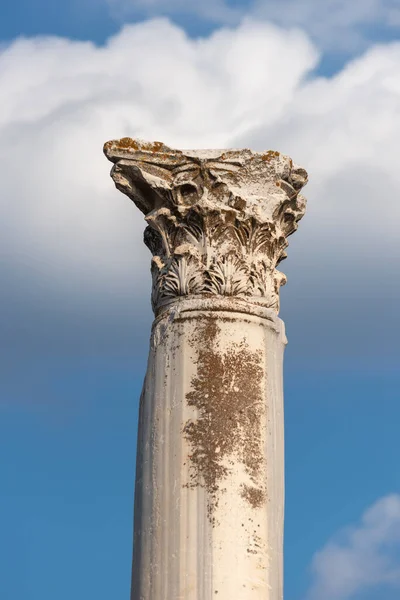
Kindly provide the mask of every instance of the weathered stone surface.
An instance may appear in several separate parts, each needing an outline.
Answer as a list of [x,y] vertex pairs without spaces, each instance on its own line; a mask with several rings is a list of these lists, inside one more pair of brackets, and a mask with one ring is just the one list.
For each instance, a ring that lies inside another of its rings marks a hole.
[[285,340],[283,323],[271,309],[259,308],[259,315],[236,312],[230,299],[214,299],[213,308],[198,299],[183,300],[163,312],[154,322],[148,367],[141,400],[139,428],[135,506],[134,556],[132,578],[132,600],[282,600],[284,475],[282,363]]
[[294,232],[305,209],[305,201],[299,192],[308,179],[305,171],[277,152],[256,153],[246,150],[179,151],[170,149],[160,142],[149,143],[126,139],[105,143],[105,154],[115,164],[111,173],[118,189],[128,195],[143,212],[148,224],[144,240],[152,251],[153,305],[156,316],[152,329],[149,360],[140,406],[135,503],[134,552],[131,600],[283,600],[283,537],[284,469],[282,361],[286,341],[283,322],[278,318],[279,288],[285,277],[275,268],[284,257],[288,236]]
[[241,296],[279,311],[279,288],[287,279],[276,267],[286,256],[287,237],[293,233],[305,210],[305,200],[299,192],[308,179],[305,170],[293,164],[290,158],[274,151],[256,153],[249,150],[226,150],[186,151],[172,150],[160,142],[150,143],[125,138],[118,141],[107,142],[104,147],[105,155],[116,164],[111,172],[117,188],[130,197],[144,214],[148,225],[145,234],[145,241],[152,253],[153,292],[152,297],[154,311],[175,297],[208,295]]

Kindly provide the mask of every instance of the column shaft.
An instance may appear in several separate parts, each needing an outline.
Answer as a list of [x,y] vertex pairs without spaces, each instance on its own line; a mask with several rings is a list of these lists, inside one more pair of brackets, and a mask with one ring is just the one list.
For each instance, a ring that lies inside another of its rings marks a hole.
[[285,340],[283,322],[269,309],[258,309],[258,314],[240,312],[218,301],[203,308],[200,301],[187,301],[176,304],[154,322],[148,366],[141,399],[137,463],[132,600],[282,600],[283,474],[283,416],[282,363]]

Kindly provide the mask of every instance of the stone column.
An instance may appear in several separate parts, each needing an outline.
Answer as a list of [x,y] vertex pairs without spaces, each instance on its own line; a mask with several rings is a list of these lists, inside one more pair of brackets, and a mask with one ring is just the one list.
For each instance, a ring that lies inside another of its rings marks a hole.
[[143,239],[152,252],[152,304],[155,315],[148,364],[140,406],[135,502],[132,600],[283,600],[283,559],[284,466],[282,360],[286,341],[283,322],[278,318],[279,290],[286,277],[275,268],[286,255],[287,237],[294,232],[305,210],[305,201],[299,192],[308,179],[305,171],[279,152],[254,153],[249,150],[178,151],[158,142],[148,143],[126,138],[105,143],[105,154],[113,163],[112,176],[118,189],[130,197],[143,213],[148,224]]

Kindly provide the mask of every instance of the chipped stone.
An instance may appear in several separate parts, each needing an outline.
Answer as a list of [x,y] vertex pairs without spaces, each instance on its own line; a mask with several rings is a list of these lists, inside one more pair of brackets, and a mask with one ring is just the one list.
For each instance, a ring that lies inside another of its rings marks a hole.
[[283,323],[278,317],[280,287],[287,279],[276,267],[286,257],[287,237],[293,233],[305,211],[305,200],[299,191],[307,181],[307,173],[278,151],[254,152],[247,150],[173,150],[161,142],[149,142],[125,138],[105,143],[104,152],[113,163],[112,176],[117,188],[134,201],[148,223],[144,238],[152,253],[152,304],[156,316],[152,329],[148,366],[140,403],[134,522],[134,552],[131,600],[211,600],[217,593],[221,600],[283,600],[283,526],[284,470],[282,363],[286,340]]

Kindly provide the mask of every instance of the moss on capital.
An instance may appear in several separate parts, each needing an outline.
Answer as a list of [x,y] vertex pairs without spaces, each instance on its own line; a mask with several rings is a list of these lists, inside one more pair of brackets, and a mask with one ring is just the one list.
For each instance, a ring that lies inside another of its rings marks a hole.
[[142,151],[155,153],[171,151],[171,149],[163,143],[159,141],[149,142],[143,141],[138,139],[134,139],[129,137],[124,137],[118,140],[110,140],[104,144],[104,152],[107,153],[107,151],[115,150],[133,152]]

